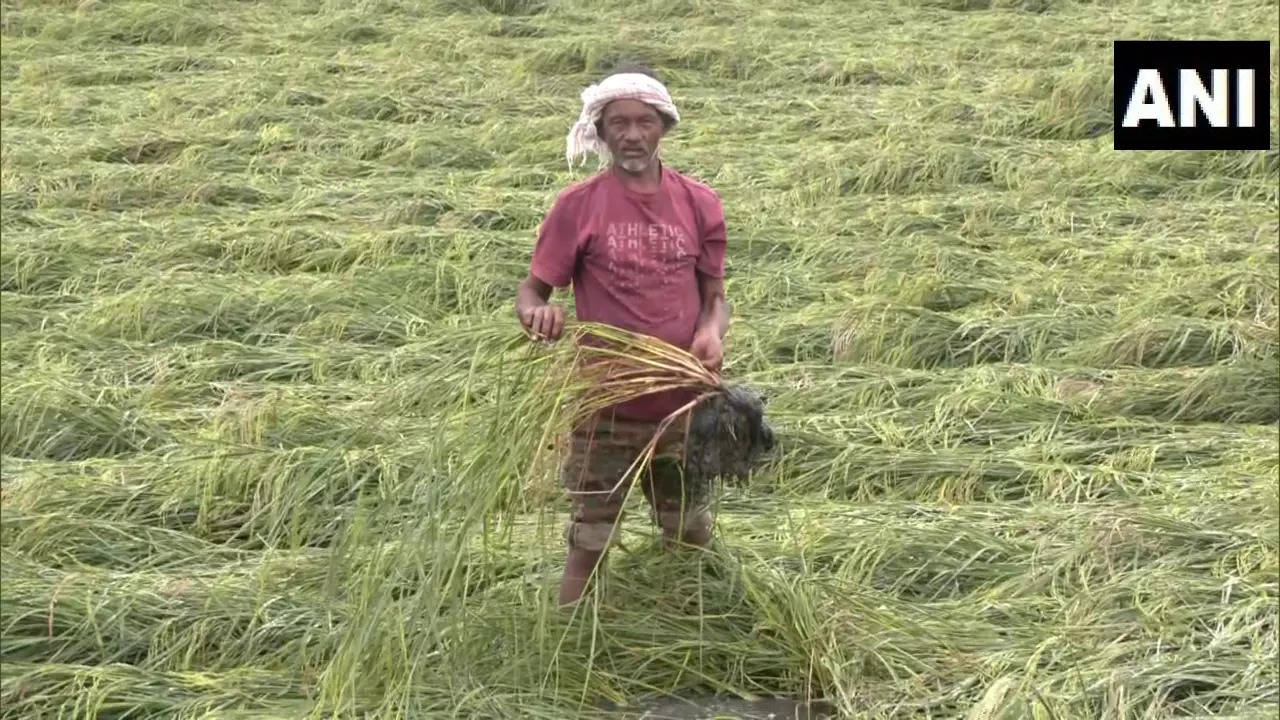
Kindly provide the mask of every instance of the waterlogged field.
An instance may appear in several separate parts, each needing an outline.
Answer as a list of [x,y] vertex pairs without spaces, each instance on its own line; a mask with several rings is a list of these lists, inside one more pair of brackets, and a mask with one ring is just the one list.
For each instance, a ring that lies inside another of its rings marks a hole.
[[[1271,120],[1276,121],[1277,4],[1253,2],[609,0],[3,2],[2,41],[3,419],[2,692],[5,717],[575,717],[585,707],[666,692],[825,698],[847,717],[1274,717],[1277,711],[1278,487],[1277,153],[1111,151],[1111,39],[1271,39]],[[552,466],[535,461],[550,401],[537,384],[549,355],[521,344],[510,305],[542,215],[568,181],[563,142],[583,88],[621,56],[649,61],[664,75],[687,119],[665,143],[667,162],[713,184],[724,199],[730,231],[728,377],[765,390],[781,448],[750,484],[722,493],[715,555],[669,560],[659,553],[639,496],[607,579],[576,617],[554,611],[565,509]]]

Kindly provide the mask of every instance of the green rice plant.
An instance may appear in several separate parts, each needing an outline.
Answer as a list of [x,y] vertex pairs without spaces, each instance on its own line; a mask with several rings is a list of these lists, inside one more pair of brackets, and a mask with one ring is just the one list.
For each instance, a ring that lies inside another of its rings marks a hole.
[[73,715],[92,716],[146,712],[170,713],[178,717],[197,717],[226,710],[230,705],[243,704],[246,697],[256,698],[259,717],[277,717],[311,710],[315,704],[296,698],[300,687],[285,673],[246,669],[217,673],[203,671],[167,672],[150,671],[126,665],[102,666],[79,664],[7,662],[3,674],[3,694],[6,708],[14,715],[65,712]]
[[1200,368],[1132,372],[1124,370],[1102,371],[1062,378],[1055,385],[1055,394],[1071,405],[1088,407],[1091,412],[1133,416],[1145,416],[1168,420],[1271,424],[1278,420],[1277,402],[1280,397],[1272,380],[1278,374],[1273,362],[1240,359]]
[[104,665],[121,664],[180,669],[192,668],[227,669],[256,664],[282,664],[298,668],[324,662],[325,643],[332,643],[331,624],[340,621],[343,610],[340,605],[319,603],[279,584],[290,575],[278,574],[270,580],[219,568],[203,575],[186,570],[170,573],[131,572],[123,575],[89,570],[53,571],[8,555],[4,574],[12,592],[5,595],[5,656],[59,662],[72,658]]
[[93,388],[79,387],[65,379],[54,376],[42,378],[24,378],[25,382],[8,382],[3,397],[3,419],[0,423],[0,445],[6,455],[72,460],[98,456],[109,456],[158,448],[168,443],[168,434],[161,425],[134,407],[130,396],[135,394],[124,388],[102,388],[100,393],[92,393]]
[[243,552],[208,542],[181,531],[135,522],[107,520],[95,515],[71,515],[65,512],[42,514],[29,514],[10,504],[0,524],[6,548],[54,568],[88,565],[124,571],[183,567],[198,555],[212,562],[229,563],[247,558]]
[[1107,337],[1063,351],[1065,356],[1084,365],[1105,367],[1126,366],[1154,367],[1205,366],[1237,356],[1261,359],[1275,357],[1280,338],[1265,328],[1239,322],[1220,322],[1198,321],[1181,318],[1144,319],[1114,332]]

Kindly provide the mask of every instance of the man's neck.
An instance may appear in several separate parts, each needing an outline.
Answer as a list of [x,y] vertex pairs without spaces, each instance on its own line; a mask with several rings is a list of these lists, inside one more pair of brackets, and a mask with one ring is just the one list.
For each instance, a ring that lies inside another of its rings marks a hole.
[[632,191],[642,193],[650,193],[655,192],[660,188],[662,176],[661,170],[662,166],[660,162],[655,162],[639,174],[628,172],[617,166],[612,167],[615,175],[625,188]]

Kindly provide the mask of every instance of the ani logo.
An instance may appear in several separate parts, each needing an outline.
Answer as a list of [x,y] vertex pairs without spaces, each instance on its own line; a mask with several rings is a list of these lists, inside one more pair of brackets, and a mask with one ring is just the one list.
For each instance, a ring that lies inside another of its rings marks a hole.
[[1270,58],[1269,41],[1113,41],[1114,78],[1114,150],[1270,150]]

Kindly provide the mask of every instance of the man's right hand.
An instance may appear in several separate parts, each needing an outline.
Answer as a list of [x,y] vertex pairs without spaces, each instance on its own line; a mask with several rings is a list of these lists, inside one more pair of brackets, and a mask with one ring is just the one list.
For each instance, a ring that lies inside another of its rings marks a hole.
[[550,304],[543,304],[530,307],[526,306],[519,309],[519,317],[524,328],[534,339],[555,341],[561,337],[564,327],[564,312],[562,307]]

